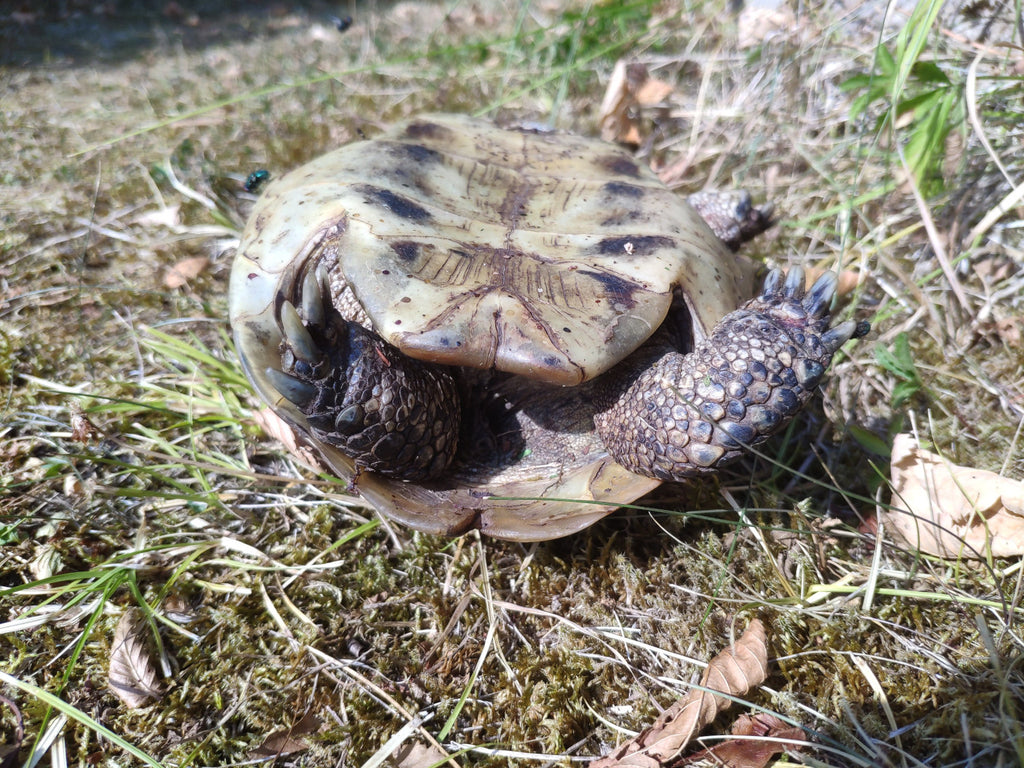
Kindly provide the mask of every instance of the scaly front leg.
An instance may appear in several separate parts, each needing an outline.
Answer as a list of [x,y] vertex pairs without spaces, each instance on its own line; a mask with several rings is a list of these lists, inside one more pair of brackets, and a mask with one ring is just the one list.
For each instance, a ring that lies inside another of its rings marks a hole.
[[306,323],[290,302],[282,302],[279,320],[283,333],[280,371],[269,367],[265,373],[275,388],[305,414],[312,437],[339,448],[354,460],[357,466],[399,479],[422,480],[437,477],[447,469],[455,455],[459,433],[461,408],[456,384],[446,367],[410,359],[356,322],[342,318],[334,308],[324,308],[319,298],[307,294],[320,289],[315,280],[306,280],[302,302]]
[[782,271],[774,270],[767,278],[761,295],[721,320],[709,336],[687,355],[670,348],[631,380],[620,385],[609,406],[595,416],[595,425],[610,455],[623,466],[639,474],[669,480],[680,480],[711,473],[779,430],[805,405],[819,384],[835,352],[850,338],[864,335],[870,327],[850,321],[830,329],[829,308],[837,283],[834,273],[823,275],[804,296],[804,271],[794,268],[784,280]]

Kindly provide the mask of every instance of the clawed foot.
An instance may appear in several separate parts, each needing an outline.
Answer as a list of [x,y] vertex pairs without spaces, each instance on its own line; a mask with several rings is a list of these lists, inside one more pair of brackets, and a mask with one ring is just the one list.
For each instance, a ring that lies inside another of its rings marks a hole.
[[805,293],[803,269],[794,268],[786,275],[779,269],[768,274],[762,294],[722,319],[709,336],[687,355],[668,349],[652,367],[624,387],[612,406],[595,416],[595,424],[611,456],[632,471],[657,478],[676,480],[712,473],[777,432],[804,406],[820,383],[834,353],[849,339],[865,335],[870,325],[848,321],[832,327],[829,309],[836,290],[836,275],[827,272]]
[[455,453],[460,423],[460,408],[456,386],[447,369],[407,358],[360,324],[346,320],[323,301],[324,281],[311,272],[305,278],[300,299],[301,315],[294,304],[284,300],[279,309],[279,324],[283,334],[280,369],[266,368],[266,376],[274,388],[305,415],[311,435],[320,441],[337,447],[356,462],[357,469],[365,468],[399,479],[420,480],[438,476],[448,467]]
[[755,206],[749,193],[744,190],[732,191],[707,190],[688,195],[687,201],[729,249],[735,251],[743,244],[765,231],[774,223],[773,217],[774,207],[771,203]]

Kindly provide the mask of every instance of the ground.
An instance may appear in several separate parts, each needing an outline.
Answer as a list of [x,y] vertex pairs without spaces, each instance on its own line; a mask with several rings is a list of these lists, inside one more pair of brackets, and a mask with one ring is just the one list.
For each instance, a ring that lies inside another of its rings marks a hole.
[[[37,749],[55,765],[137,760],[166,766],[225,765],[272,756],[285,765],[361,765],[400,746],[437,741],[456,765],[561,764],[607,753],[685,693],[708,661],[758,617],[768,629],[769,677],[710,728],[723,734],[736,712],[769,711],[803,728],[810,743],[787,758],[822,765],[1009,765],[1024,762],[1020,558],[937,559],[907,548],[876,522],[889,499],[887,458],[894,435],[912,430],[950,459],[1018,479],[1024,474],[1021,202],[1021,62],[1012,4],[826,4],[754,4],[629,2],[385,3],[67,2],[0,8],[0,520],[0,742],[24,764]],[[422,111],[454,111],[599,136],[602,99],[617,60],[639,65],[663,88],[636,98],[626,114],[637,154],[681,190],[742,187],[775,204],[779,224],[749,252],[769,265],[841,269],[848,284],[840,316],[872,321],[872,335],[847,347],[813,407],[765,452],[714,484],[669,487],[573,537],[537,544],[426,536],[391,526],[265,434],[231,346],[225,295],[233,250],[253,199],[243,183],[257,168],[279,174],[320,153]],[[137,670],[135,705],[108,684],[116,660]],[[438,751],[401,763],[429,766]]]

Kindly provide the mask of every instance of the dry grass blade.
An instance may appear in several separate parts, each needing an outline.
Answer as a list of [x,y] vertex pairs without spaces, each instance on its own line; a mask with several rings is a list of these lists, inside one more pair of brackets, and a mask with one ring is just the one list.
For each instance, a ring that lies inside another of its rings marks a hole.
[[[710,723],[718,713],[731,705],[731,697],[743,695],[764,681],[767,675],[766,631],[762,621],[755,619],[733,646],[723,651],[711,660],[701,680],[700,686],[664,712],[650,728],[644,730],[634,739],[592,764],[596,768],[657,768],[675,760],[696,734]],[[720,692],[727,695],[721,697],[713,692]]]
[[122,616],[115,630],[108,672],[108,682],[112,691],[128,708],[140,708],[158,699],[162,696],[149,641],[149,626],[142,612],[136,608],[129,608]]

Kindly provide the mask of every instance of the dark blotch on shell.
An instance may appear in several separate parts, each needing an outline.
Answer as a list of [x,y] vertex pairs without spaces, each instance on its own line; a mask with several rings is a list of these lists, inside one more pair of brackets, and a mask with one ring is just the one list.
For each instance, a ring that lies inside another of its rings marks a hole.
[[409,262],[416,260],[419,254],[419,244],[411,241],[399,241],[391,244],[391,248],[402,261]]
[[607,297],[615,303],[621,304],[628,308],[632,308],[636,303],[633,297],[633,291],[637,288],[636,284],[617,276],[611,274],[581,269],[580,273],[596,280],[605,288]]
[[639,168],[636,163],[628,158],[621,155],[614,154],[601,157],[597,163],[610,172],[615,174],[634,178],[638,178],[640,174]]
[[388,143],[388,152],[399,162],[410,162],[421,165],[438,163],[442,160],[442,156],[440,152],[418,144],[394,143]]
[[357,190],[368,197],[368,202],[374,202],[386,208],[401,218],[417,221],[429,220],[432,216],[427,210],[410,200],[387,189],[366,185],[360,185]]
[[602,189],[609,197],[622,198],[630,198],[634,199],[642,197],[646,191],[641,187],[626,183],[613,181],[603,185]]
[[406,128],[403,134],[404,137],[414,139],[432,139],[443,140],[451,136],[451,130],[435,123],[423,121],[417,121],[409,124]]

